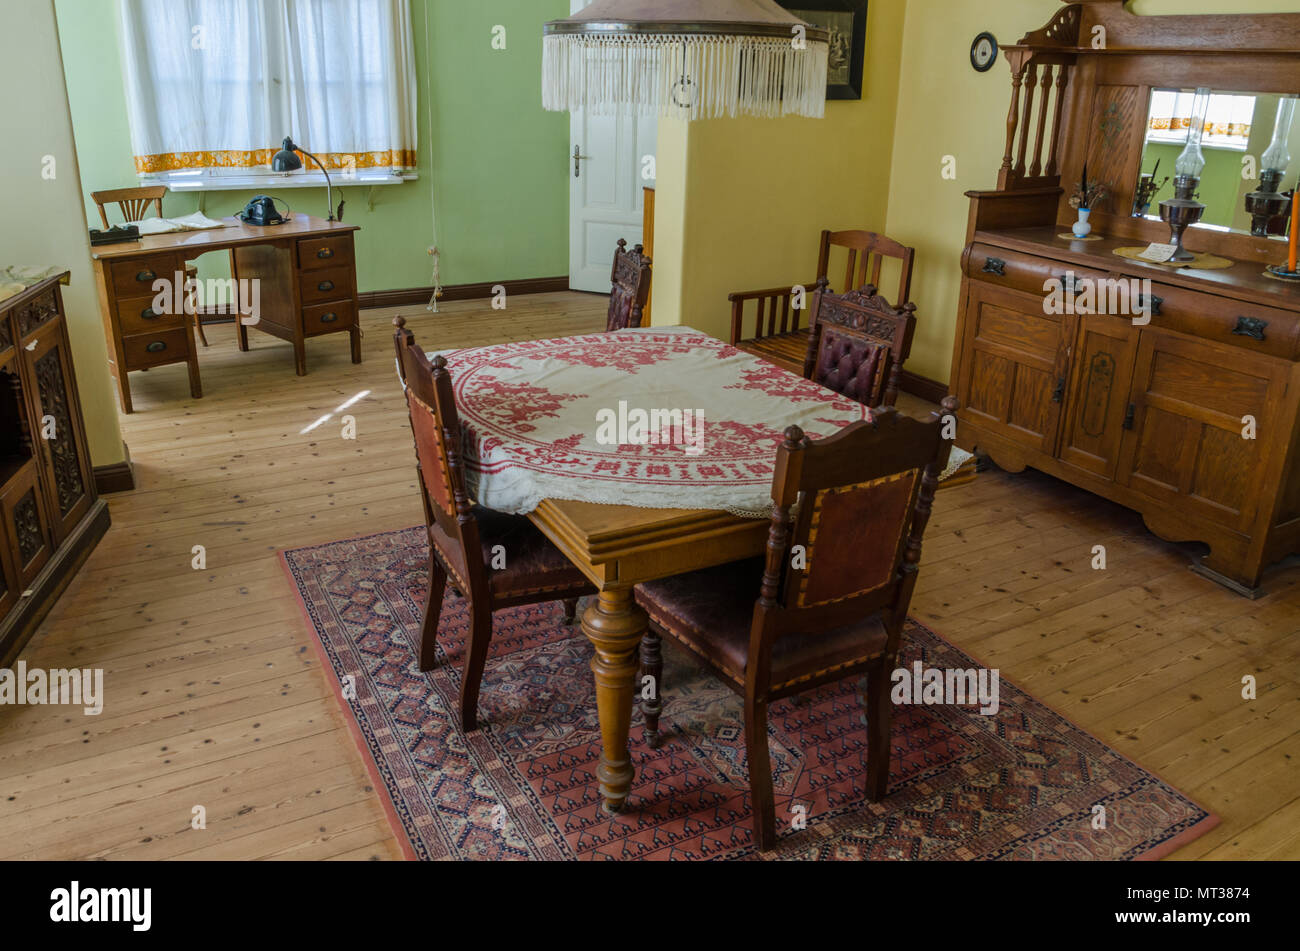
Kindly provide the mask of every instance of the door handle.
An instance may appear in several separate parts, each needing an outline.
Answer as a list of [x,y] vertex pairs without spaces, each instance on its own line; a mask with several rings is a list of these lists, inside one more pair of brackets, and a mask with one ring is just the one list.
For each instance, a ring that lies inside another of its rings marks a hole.
[[575,178],[580,177],[581,167],[581,161],[590,160],[590,156],[582,155],[580,145],[575,145],[573,154],[575,173]]
[[1136,408],[1135,404],[1130,403],[1127,408],[1123,423],[1122,428],[1130,431],[1134,429]]
[[1062,403],[1066,384],[1066,376],[1060,376],[1054,388],[1051,399],[1052,403]]

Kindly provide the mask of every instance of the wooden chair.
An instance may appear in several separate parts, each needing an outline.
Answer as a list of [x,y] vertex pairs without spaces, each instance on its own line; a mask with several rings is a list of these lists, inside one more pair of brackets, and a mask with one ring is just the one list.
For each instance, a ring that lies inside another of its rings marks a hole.
[[[650,616],[650,629],[641,648],[642,673],[662,685],[661,635],[666,632],[704,660],[720,679],[744,698],[744,723],[756,843],[764,851],[776,843],[774,801],[768,747],[767,709],[770,702],[863,672],[867,680],[868,754],[867,796],[874,801],[885,796],[889,776],[891,702],[890,677],[897,664],[900,639],[918,573],[921,545],[939,476],[946,464],[952,442],[943,438],[943,417],[936,412],[928,423],[912,419],[887,408],[825,440],[811,443],[797,426],[789,428],[777,453],[767,556],[638,585],[635,597]],[[643,706],[647,742],[657,746],[661,699]],[[957,401],[949,396],[943,404],[943,414],[955,414]],[[802,546],[801,560],[793,559],[793,546]],[[798,513],[792,524],[791,509],[798,499]]]
[[[148,186],[96,191],[91,196],[98,209],[103,228],[107,230],[110,226],[106,208],[107,204],[116,204],[125,222],[141,221],[146,215],[150,205],[154,206],[154,214],[162,218],[162,199],[168,190],[165,186]],[[201,316],[196,312],[194,316],[194,326],[203,347],[209,346],[203,327]],[[195,264],[186,261],[185,274],[187,282],[197,280],[198,269]]]
[[837,296],[829,291],[826,280],[821,278],[814,293],[803,370],[804,377],[870,407],[895,406],[902,368],[910,352],[915,326],[915,305],[907,303],[897,309],[881,296],[872,285]]
[[[431,363],[405,327],[405,318],[394,319],[398,369],[404,384],[417,456],[430,549],[429,586],[421,633],[418,664],[423,672],[434,668],[437,632],[447,580],[469,601],[471,626],[460,693],[462,728],[468,732],[477,728],[477,699],[492,632],[492,612],[514,606],[563,600],[566,623],[573,623],[578,597],[595,593],[595,588],[526,517],[496,512],[471,503],[467,490],[460,446],[461,429],[445,359],[439,355]],[[505,567],[493,568],[498,556],[503,556]]]
[[[731,344],[798,373],[802,367],[807,344],[808,327],[801,327],[801,312],[792,308],[793,285],[730,294],[728,298],[732,306]],[[900,260],[900,280],[896,302],[900,307],[909,301],[915,251],[883,235],[861,230],[836,232],[823,231],[819,248],[817,277],[802,286],[809,292],[829,275],[831,248],[844,248],[848,254],[843,289],[847,291],[867,286],[879,287],[884,257]],[[755,301],[757,313],[752,337],[745,338],[746,306]]]
[[607,320],[607,332],[640,327],[644,310],[651,290],[651,259],[643,254],[643,246],[637,245],[629,253],[626,240],[619,239],[615,254],[611,278],[612,288]]

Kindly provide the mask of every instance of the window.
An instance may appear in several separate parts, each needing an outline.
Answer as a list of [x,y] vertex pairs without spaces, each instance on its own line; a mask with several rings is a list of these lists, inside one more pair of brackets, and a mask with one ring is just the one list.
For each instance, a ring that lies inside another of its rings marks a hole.
[[406,173],[416,167],[417,110],[412,30],[408,0],[120,0],[124,71],[136,168],[139,175],[170,180],[273,177],[269,164],[286,135],[321,160],[330,171],[363,178]]
[[[1255,96],[1216,93],[1211,95],[1202,140],[1202,146],[1245,151],[1248,146],[1255,108]],[[1187,139],[1195,93],[1170,90],[1154,90],[1152,94],[1147,141],[1182,145]]]

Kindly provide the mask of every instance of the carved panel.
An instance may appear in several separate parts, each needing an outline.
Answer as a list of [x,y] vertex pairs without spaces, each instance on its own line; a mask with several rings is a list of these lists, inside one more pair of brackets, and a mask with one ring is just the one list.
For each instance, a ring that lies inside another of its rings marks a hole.
[[82,474],[68,398],[58,347],[54,347],[35,363],[35,373],[43,415],[42,430],[51,418],[53,422],[53,437],[45,440],[53,464],[54,480],[60,515],[66,516],[85,495],[86,490]]
[[1114,382],[1115,362],[1109,353],[1099,352],[1093,355],[1088,370],[1084,390],[1081,397],[1081,407],[1080,426],[1087,435],[1096,438],[1103,436]]
[[11,325],[7,315],[0,315],[0,351],[11,348],[13,344],[13,339]]
[[53,289],[17,310],[18,327],[20,336],[25,336],[38,328],[58,313],[57,298]]
[[38,507],[34,487],[19,500],[13,511],[13,524],[14,534],[17,541],[22,564],[27,565],[40,553],[45,543],[44,534],[41,527]]
[[886,343],[893,343],[902,322],[910,313],[905,309],[895,309],[870,286],[863,289],[850,291],[842,295],[823,294],[817,317],[819,322],[835,324],[846,327]]

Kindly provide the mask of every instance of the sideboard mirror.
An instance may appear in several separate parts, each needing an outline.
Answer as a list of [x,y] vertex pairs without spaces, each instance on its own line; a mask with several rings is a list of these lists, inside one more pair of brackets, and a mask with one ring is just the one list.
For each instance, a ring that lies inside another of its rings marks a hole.
[[[1272,93],[1210,90],[1200,141],[1198,198],[1206,207],[1200,222],[1192,226],[1285,240],[1285,192],[1296,186],[1300,173],[1300,162],[1292,158],[1291,148],[1300,150],[1300,109],[1296,109],[1297,97]],[[1149,96],[1139,176],[1132,214],[1159,222],[1158,203],[1172,196],[1172,181],[1193,129],[1197,90],[1190,88],[1152,88]]]

